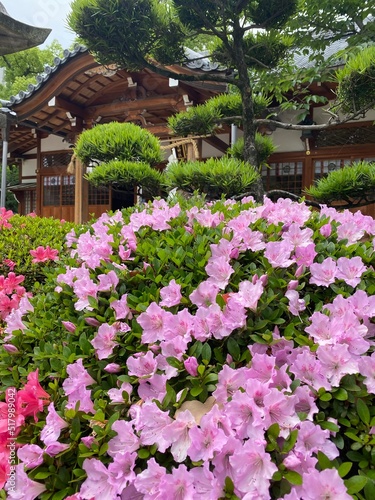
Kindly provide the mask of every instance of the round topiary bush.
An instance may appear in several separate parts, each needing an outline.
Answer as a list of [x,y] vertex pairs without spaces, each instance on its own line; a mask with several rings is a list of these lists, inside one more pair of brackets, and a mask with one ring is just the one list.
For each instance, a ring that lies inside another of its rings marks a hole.
[[144,162],[150,165],[154,165],[160,162],[162,158],[159,140],[152,134],[148,131],[132,123],[124,123],[113,122],[106,124],[100,124],[81,133],[74,148],[74,152],[81,161],[86,164],[98,162],[108,162],[114,160],[123,160],[133,162]]
[[0,349],[0,374],[4,393],[0,408],[0,476],[3,498],[90,500],[94,498],[120,499],[265,499],[374,498],[375,438],[374,330],[375,304],[374,244],[375,222],[371,217],[323,208],[320,213],[290,200],[266,201],[259,207],[246,198],[239,204],[231,200],[185,207],[158,201],[122,214],[104,215],[76,239],[70,237],[71,255],[30,302],[34,307],[7,321],[7,337]]
[[135,162],[114,160],[96,167],[86,177],[89,182],[98,187],[111,185],[114,190],[129,191],[133,190],[135,186],[142,188],[142,191],[145,196],[155,196],[160,194],[162,174],[145,163],[141,163]]
[[189,193],[196,191],[203,193],[212,199],[217,199],[223,196],[230,197],[242,194],[248,192],[259,177],[259,175],[253,167],[242,161],[234,158],[224,157],[219,159],[211,158],[204,162],[193,161],[176,163],[168,167],[164,174],[164,183],[169,189],[178,188]]

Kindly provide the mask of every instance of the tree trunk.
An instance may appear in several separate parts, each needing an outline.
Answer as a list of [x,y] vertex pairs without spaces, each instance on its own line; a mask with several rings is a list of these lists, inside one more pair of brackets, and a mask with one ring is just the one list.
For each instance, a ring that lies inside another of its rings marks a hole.
[[[233,55],[235,59],[236,65],[238,72],[238,79],[236,83],[241,93],[242,103],[243,108],[242,113],[244,144],[244,161],[248,163],[260,172],[260,167],[255,142],[256,125],[254,123],[254,110],[253,93],[246,62],[243,40],[243,32],[241,27],[238,25],[234,27],[233,36],[234,46],[235,50]],[[261,176],[254,185],[254,192],[256,201],[263,202],[264,190]]]

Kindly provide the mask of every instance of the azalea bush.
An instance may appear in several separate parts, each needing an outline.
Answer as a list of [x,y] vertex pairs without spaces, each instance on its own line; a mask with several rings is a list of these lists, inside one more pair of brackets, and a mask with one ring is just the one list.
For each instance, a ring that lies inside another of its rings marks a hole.
[[[58,499],[217,499],[374,499],[375,470],[375,377],[374,330],[375,304],[374,245],[375,223],[372,218],[324,207],[319,212],[289,200],[266,201],[259,207],[248,197],[237,203],[232,200],[186,206],[158,201],[121,213],[105,214],[82,233],[69,235],[70,256],[50,275],[38,294],[9,316],[0,354],[0,374],[4,391],[0,411],[0,480],[3,498]],[[12,461],[7,441],[11,437],[16,443],[16,460]],[[14,411],[10,437],[6,424],[10,404]]]
[[15,214],[11,211],[0,207],[0,275],[6,276],[10,271],[24,276],[24,284],[29,292],[37,282],[43,282],[45,277],[45,267],[51,267],[63,249],[65,237],[70,230],[74,227],[73,223],[55,219],[38,217],[33,214],[25,216]]

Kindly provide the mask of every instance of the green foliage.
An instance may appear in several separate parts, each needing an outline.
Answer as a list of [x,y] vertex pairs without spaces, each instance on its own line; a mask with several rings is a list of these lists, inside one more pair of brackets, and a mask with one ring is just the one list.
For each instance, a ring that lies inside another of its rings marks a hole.
[[97,166],[86,176],[89,182],[98,187],[111,185],[113,189],[128,191],[132,191],[135,186],[142,187],[143,194],[154,196],[158,194],[160,190],[161,180],[162,174],[145,163],[140,162],[120,161],[115,160]]
[[0,57],[0,67],[5,67],[4,84],[0,86],[0,97],[6,99],[22,90],[26,90],[28,85],[36,83],[36,76],[44,71],[44,65],[53,65],[54,57],[61,57],[64,49],[56,39],[51,44],[42,49],[36,47],[15,53]]
[[318,180],[317,183],[304,191],[319,202],[324,203],[331,203],[335,201],[344,201],[349,202],[356,199],[360,200],[370,196],[374,197],[375,183],[375,165],[366,161],[348,165],[341,169],[330,172],[327,176]]
[[[240,124],[242,121],[242,100],[240,94],[235,93],[229,94],[221,94],[208,100],[203,104],[197,106],[191,107],[187,110],[176,114],[168,119],[168,125],[175,134],[180,136],[195,135],[211,135],[218,131],[224,119],[233,117],[232,123]],[[254,116],[259,117],[266,112],[267,108],[270,104],[270,99],[261,93],[255,95],[253,104]]]
[[205,162],[196,162],[176,163],[169,167],[165,173],[164,181],[169,188],[177,188],[190,193],[196,191],[203,193],[214,199],[218,199],[223,195],[230,197],[249,191],[259,176],[253,167],[237,159],[224,157],[220,159],[210,159]]
[[132,123],[124,123],[112,122],[107,124],[97,125],[93,128],[85,131],[80,135],[75,145],[74,152],[81,161],[87,164],[91,163],[107,162],[114,160],[121,160],[133,162],[144,162],[153,165],[159,163],[162,159],[159,140],[152,134],[146,130]]
[[[19,168],[15,165],[8,165],[7,168],[6,182],[7,186],[11,186],[15,185],[19,183]],[[18,207],[18,203],[15,198],[13,194],[7,189],[6,196],[5,206],[7,210],[12,210],[16,214]]]
[[75,0],[72,4],[72,10],[68,18],[69,25],[78,35],[81,41],[91,49],[102,63],[112,63],[116,62],[128,69],[143,69],[145,58],[154,57],[164,64],[170,64],[183,58],[184,54],[181,43],[182,37],[181,27],[173,12],[165,3],[154,0],[129,0],[125,2],[121,0]]
[[25,286],[27,290],[31,290],[34,282],[43,282],[45,278],[46,267],[54,267],[56,264],[50,260],[47,264],[33,264],[30,250],[34,250],[39,246],[49,246],[60,253],[64,253],[64,240],[67,233],[74,227],[73,223],[64,222],[57,219],[15,215],[8,220],[12,227],[0,229],[0,275],[6,275],[9,271],[9,267],[4,260],[9,259],[15,263],[14,272],[25,276]]
[[360,51],[354,56],[349,59],[343,69],[337,72],[337,78],[339,84],[337,94],[343,110],[348,113],[354,113],[360,110],[369,108],[375,106],[375,87],[374,83],[375,75],[375,46],[370,46]]
[[[265,136],[257,132],[255,136],[255,145],[257,153],[260,166],[266,165],[269,157],[275,152],[277,148],[274,144],[272,138],[268,136]],[[232,147],[228,149],[227,154],[239,160],[244,160],[243,148],[244,150],[244,142],[243,138],[239,138],[236,142]]]

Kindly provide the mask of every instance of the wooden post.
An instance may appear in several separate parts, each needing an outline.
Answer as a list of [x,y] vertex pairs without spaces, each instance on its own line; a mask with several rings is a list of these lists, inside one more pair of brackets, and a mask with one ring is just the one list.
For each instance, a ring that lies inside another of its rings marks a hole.
[[84,177],[86,172],[86,168],[79,159],[75,159],[75,193],[74,216],[74,221],[77,225],[89,221],[88,196],[88,181]]

